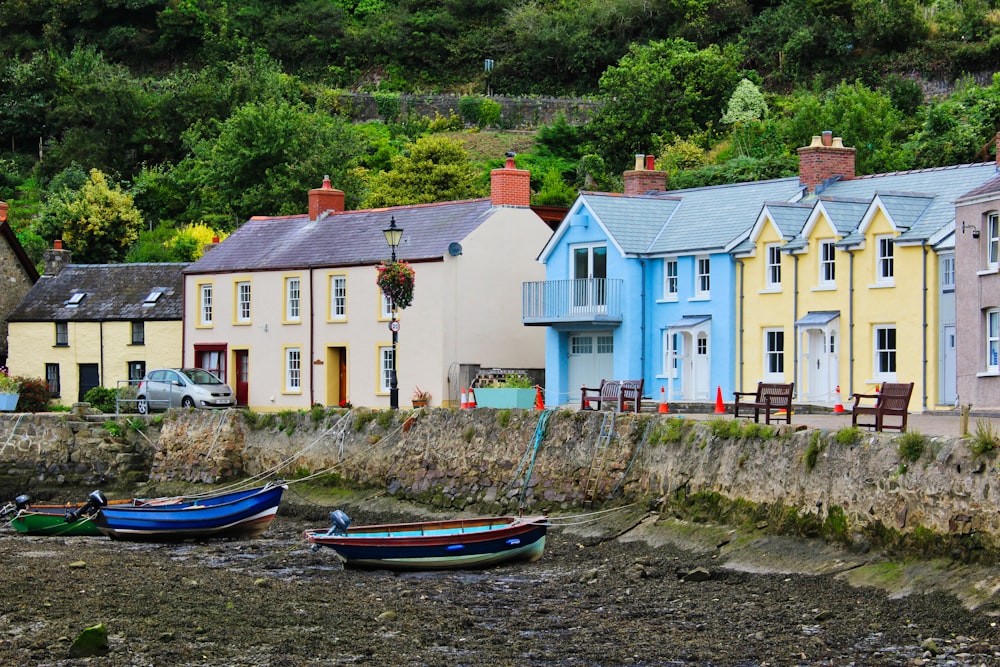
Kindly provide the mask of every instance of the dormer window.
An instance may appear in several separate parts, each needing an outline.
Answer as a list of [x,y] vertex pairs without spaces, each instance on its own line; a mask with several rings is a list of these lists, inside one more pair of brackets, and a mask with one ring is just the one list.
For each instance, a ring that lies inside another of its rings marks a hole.
[[66,307],[75,308],[79,306],[79,305],[86,296],[86,292],[74,292],[70,297],[64,304]]

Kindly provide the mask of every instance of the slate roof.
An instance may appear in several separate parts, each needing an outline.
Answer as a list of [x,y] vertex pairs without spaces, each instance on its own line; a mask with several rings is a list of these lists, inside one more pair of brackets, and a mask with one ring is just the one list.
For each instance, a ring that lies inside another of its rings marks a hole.
[[[32,287],[8,319],[12,322],[65,321],[80,321],[181,320],[183,311],[183,270],[188,263],[134,263],[97,265],[69,264],[56,275],[43,275]],[[157,290],[162,294],[150,305],[144,305],[150,293]],[[74,308],[66,303],[77,293],[85,294]]]
[[615,239],[626,254],[636,254],[645,253],[661,231],[663,226],[681,203],[679,199],[666,197],[642,196],[625,196],[613,193],[582,193],[580,197],[586,206],[592,211]]
[[489,198],[471,200],[341,212],[324,215],[312,222],[307,214],[281,217],[254,217],[184,271],[188,274],[290,269],[373,264],[389,259],[389,251],[382,230],[388,227],[392,218],[404,231],[396,253],[399,260],[414,261],[439,259],[446,254],[450,243],[461,241],[490,217],[493,206]]
[[958,199],[960,200],[973,199],[982,196],[994,195],[1000,192],[1000,174],[985,183],[961,195]]

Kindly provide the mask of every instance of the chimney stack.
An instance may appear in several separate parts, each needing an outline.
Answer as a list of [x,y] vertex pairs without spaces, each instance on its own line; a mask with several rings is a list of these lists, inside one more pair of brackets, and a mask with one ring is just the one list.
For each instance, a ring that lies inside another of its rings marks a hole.
[[837,176],[847,179],[853,178],[855,174],[855,149],[844,147],[842,138],[833,136],[832,131],[825,131],[819,136],[813,136],[810,146],[798,148],[800,163],[800,183],[806,187],[810,193],[814,193],[819,186],[829,179]]
[[504,168],[495,169],[491,171],[491,199],[493,206],[500,206],[504,205],[530,207],[530,174],[528,170],[516,169],[514,159],[514,153],[508,152],[506,156],[506,163]]
[[635,154],[635,170],[625,171],[623,175],[624,181],[624,195],[640,195],[650,191],[666,191],[667,172],[655,170],[655,155]]
[[65,267],[71,263],[72,256],[70,251],[63,248],[62,239],[56,239],[53,244],[53,248],[48,250],[43,253],[44,275],[54,276],[60,273]]
[[309,204],[309,220],[313,222],[319,219],[319,217],[328,212],[337,213],[343,212],[345,208],[345,192],[332,188],[328,174],[323,178],[322,187],[309,190],[308,196]]

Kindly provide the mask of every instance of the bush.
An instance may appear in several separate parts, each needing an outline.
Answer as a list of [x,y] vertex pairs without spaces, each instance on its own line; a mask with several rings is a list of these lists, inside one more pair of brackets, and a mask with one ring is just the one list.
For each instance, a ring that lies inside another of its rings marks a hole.
[[20,395],[17,406],[17,411],[24,412],[42,412],[46,411],[51,398],[47,383],[44,379],[19,376],[14,378],[20,385]]
[[976,431],[973,439],[969,446],[970,451],[975,455],[978,456],[994,451],[1000,444],[1000,436],[990,422],[983,420],[977,420]]
[[114,389],[99,386],[91,389],[84,395],[84,401],[90,403],[90,406],[105,413],[112,413],[116,412],[116,399],[117,395]]
[[897,442],[898,452],[900,459],[911,462],[916,462],[922,455],[927,444],[927,438],[915,430],[905,433],[900,436]]

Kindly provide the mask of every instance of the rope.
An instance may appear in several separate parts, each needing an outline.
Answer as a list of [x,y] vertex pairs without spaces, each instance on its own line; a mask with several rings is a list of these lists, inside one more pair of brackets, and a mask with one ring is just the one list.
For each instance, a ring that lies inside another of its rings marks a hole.
[[16,432],[16,430],[26,413],[18,413],[17,417],[15,421],[10,434],[4,446],[4,450],[10,444]]
[[530,464],[523,482],[518,504],[519,508],[523,508],[524,502],[538,452],[547,429],[547,423],[553,410],[549,409],[542,412],[537,423],[536,428]]
[[[640,503],[631,503],[631,504],[609,509],[592,512],[553,518],[549,517],[550,526],[559,527],[578,525],[583,525],[596,522],[605,518],[603,515],[611,513],[618,513],[637,505]],[[584,520],[575,520],[582,517],[597,517]]]

